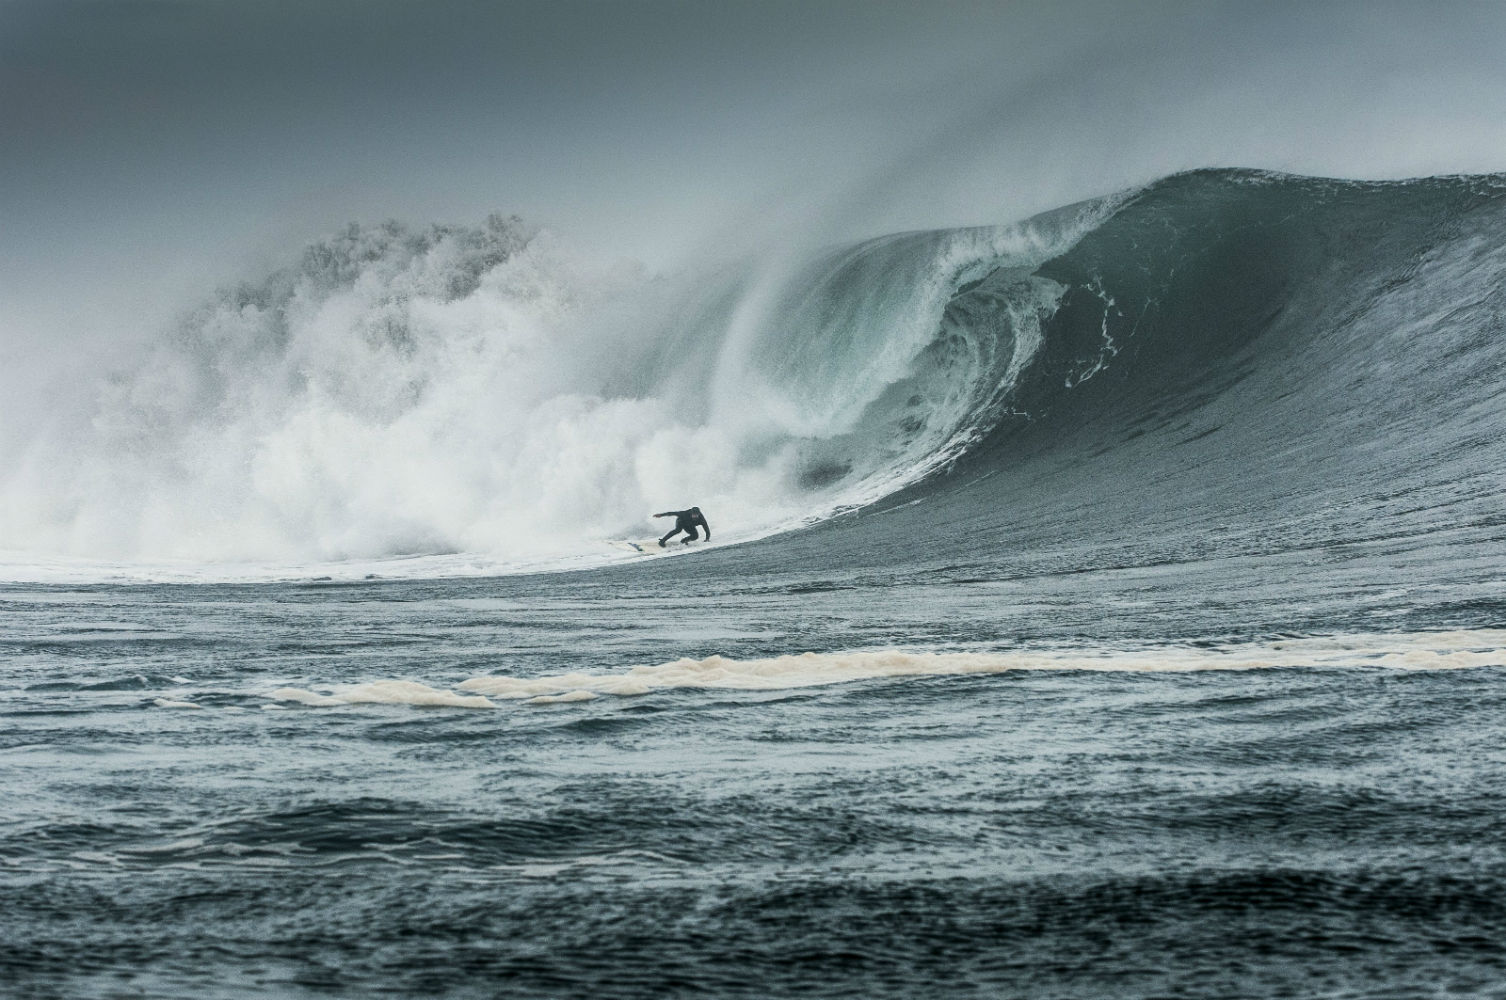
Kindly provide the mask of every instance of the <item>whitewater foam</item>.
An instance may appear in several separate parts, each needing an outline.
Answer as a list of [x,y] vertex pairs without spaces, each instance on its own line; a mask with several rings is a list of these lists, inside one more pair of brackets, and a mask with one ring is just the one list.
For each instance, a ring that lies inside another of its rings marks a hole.
[[61,407],[51,431],[0,445],[0,578],[16,581],[252,580],[467,575],[569,568],[625,558],[600,542],[644,533],[649,512],[696,502],[711,513],[718,543],[763,538],[874,500],[952,461],[1040,345],[1039,321],[1055,306],[1051,283],[1018,281],[1000,327],[984,333],[945,328],[947,307],[959,287],[1004,266],[1027,269],[1066,247],[1109,212],[1109,200],[1020,226],[899,234],[807,259],[784,261],[760,282],[747,269],[710,278],[651,279],[629,266],[593,261],[513,219],[493,217],[482,227],[354,227],[307,250],[298,265],[227,292],[185,318],[133,371],[76,381],[96,396],[83,422],[68,422],[81,407]]
[[473,708],[495,708],[495,704],[484,696],[466,696],[406,680],[383,680],[347,687],[327,695],[296,688],[281,688],[270,693],[269,697],[281,701],[295,702],[311,706],[325,706],[371,704],[397,704]]

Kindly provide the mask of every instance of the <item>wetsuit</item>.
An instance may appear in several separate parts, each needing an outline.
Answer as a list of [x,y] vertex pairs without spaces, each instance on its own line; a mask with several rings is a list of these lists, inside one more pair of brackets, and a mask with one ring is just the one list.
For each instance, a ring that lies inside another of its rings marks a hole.
[[664,547],[669,539],[683,531],[688,536],[681,541],[684,545],[698,538],[697,527],[704,529],[706,540],[710,539],[709,525],[698,507],[693,507],[684,511],[674,511],[655,514],[654,517],[672,517],[676,519],[675,527],[659,539],[659,546]]

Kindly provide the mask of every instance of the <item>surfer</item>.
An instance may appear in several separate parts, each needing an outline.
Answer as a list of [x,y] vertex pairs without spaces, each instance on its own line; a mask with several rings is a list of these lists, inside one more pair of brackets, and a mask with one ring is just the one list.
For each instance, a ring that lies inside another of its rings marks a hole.
[[697,526],[705,531],[706,541],[710,539],[709,525],[699,507],[693,507],[687,510],[658,513],[653,517],[672,517],[676,519],[675,527],[658,540],[659,547],[665,547],[668,540],[683,530],[688,536],[682,540],[682,545],[698,539]]

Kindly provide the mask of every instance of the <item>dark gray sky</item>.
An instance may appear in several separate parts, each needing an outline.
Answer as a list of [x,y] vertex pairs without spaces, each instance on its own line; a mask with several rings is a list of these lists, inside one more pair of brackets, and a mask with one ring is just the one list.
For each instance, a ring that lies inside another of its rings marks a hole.
[[904,228],[1004,221],[1191,166],[1242,165],[1371,178],[1506,168],[1506,4],[1030,3],[852,0],[455,2],[451,0],[0,0],[0,360],[64,350],[67,344],[138,337],[222,282],[263,272],[346,220],[476,221],[492,209],[519,213],[586,246],[671,267],[720,245],[839,239]]

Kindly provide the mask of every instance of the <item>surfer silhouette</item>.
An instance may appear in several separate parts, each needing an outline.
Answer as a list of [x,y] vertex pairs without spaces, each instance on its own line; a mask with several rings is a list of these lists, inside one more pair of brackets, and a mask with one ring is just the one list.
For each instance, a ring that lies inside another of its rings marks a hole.
[[697,527],[704,529],[706,540],[710,539],[709,525],[699,507],[692,507],[687,510],[658,513],[653,517],[672,517],[676,519],[675,527],[658,540],[659,547],[665,547],[668,540],[683,531],[688,536],[682,540],[680,544],[686,544],[698,538]]

